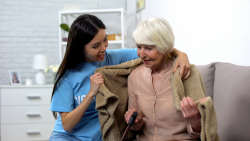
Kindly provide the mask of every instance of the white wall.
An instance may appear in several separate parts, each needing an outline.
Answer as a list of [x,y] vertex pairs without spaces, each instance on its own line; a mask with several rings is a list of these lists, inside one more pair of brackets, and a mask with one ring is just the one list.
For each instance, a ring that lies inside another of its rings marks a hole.
[[[0,85],[4,85],[9,84],[10,80],[8,72],[10,70],[19,70],[23,84],[25,84],[25,78],[32,78],[35,84],[34,77],[37,70],[32,69],[33,55],[40,53],[46,54],[49,58],[50,64],[59,64],[59,45],[58,41],[59,35],[59,16],[58,14],[59,10],[67,10],[79,8],[80,9],[95,9],[99,8],[100,0],[63,0],[65,1],[57,0],[0,0],[0,67]],[[47,83],[52,83],[53,78],[50,72],[47,76]]]
[[138,13],[136,13],[136,0],[127,0],[127,47],[130,48],[135,48],[136,46],[133,40],[132,35],[137,26],[137,25],[141,19],[137,18]]
[[213,62],[228,62],[239,65],[246,65],[250,66],[250,16],[250,1],[244,0],[212,0],[208,1],[192,0],[146,0],[146,8],[137,14],[137,19],[140,20],[155,17],[162,17],[169,21],[173,29],[176,38],[175,45],[176,48],[187,53],[192,64],[201,65]]
[[[22,80],[28,78],[34,78],[36,71],[32,69],[33,56],[38,53],[44,53],[49,57],[51,65],[59,63],[58,50],[58,10],[63,10],[72,7],[77,7],[81,9],[112,8],[117,8],[124,7],[127,11],[127,32],[128,38],[127,47],[135,47],[134,43],[132,39],[132,34],[140,20],[152,17],[162,17],[168,20],[172,26],[176,37],[176,48],[187,53],[191,62],[197,65],[210,63],[216,61],[228,62],[240,65],[250,65],[250,60],[249,56],[250,48],[250,42],[249,38],[250,32],[250,1],[245,0],[231,1],[219,0],[221,1],[175,0],[146,0],[146,8],[140,12],[136,13],[135,8],[135,0],[128,0],[124,1],[116,0],[81,0],[66,0],[62,2],[59,0],[48,1],[38,0],[0,0],[0,10],[1,14],[0,19],[0,84],[9,84],[9,79],[8,70],[20,70]],[[48,73],[48,83],[52,83],[52,75]]]

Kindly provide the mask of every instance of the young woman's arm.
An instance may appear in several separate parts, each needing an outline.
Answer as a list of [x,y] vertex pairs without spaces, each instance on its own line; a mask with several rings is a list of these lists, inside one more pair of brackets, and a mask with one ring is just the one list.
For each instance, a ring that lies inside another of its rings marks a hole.
[[174,48],[172,52],[168,54],[172,55],[170,56],[178,57],[175,64],[173,71],[174,72],[176,71],[179,66],[180,68],[180,77],[184,79],[188,78],[190,74],[191,65],[190,65],[187,54],[178,50]]
[[72,131],[75,126],[79,123],[87,110],[93,99],[96,95],[97,95],[100,84],[101,84],[105,81],[100,73],[97,73],[93,75],[90,78],[91,87],[89,92],[83,100],[79,105],[79,106],[75,108],[75,109],[70,112],[62,112],[60,113],[61,115],[62,124],[65,131],[70,132]]
[[69,112],[64,112],[60,113],[61,115],[62,124],[65,131],[70,132],[71,132],[74,127],[78,124],[84,115],[89,106],[92,101],[94,97],[92,95],[94,94],[90,94],[90,91],[83,100],[79,105],[79,106],[74,109],[73,111]]
[[[137,54],[137,49],[133,48],[135,49],[121,49],[107,50],[108,56],[107,60],[109,60],[108,63],[110,65],[117,65],[125,62],[128,61],[139,58]],[[175,72],[176,71],[179,66],[180,68],[180,74],[181,78],[185,79],[189,77],[190,73],[191,66],[189,62],[187,54],[178,50],[174,48],[172,52],[168,54],[172,55],[170,56],[178,57],[175,64],[173,72]]]

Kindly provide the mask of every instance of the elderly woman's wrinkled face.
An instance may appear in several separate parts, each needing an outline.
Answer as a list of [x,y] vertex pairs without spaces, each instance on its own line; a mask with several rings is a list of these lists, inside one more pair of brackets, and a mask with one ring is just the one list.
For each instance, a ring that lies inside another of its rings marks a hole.
[[161,65],[162,59],[164,56],[164,54],[160,54],[156,47],[154,46],[145,45],[137,44],[137,52],[138,56],[142,59],[146,67],[154,69],[159,67]]

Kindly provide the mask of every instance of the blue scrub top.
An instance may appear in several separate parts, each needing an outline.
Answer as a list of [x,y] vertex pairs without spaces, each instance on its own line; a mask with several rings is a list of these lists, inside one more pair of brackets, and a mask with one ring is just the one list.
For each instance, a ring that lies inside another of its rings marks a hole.
[[[81,102],[88,93],[90,89],[90,76],[92,76],[97,68],[110,65],[117,65],[130,60],[136,59],[138,58],[137,53],[137,49],[116,49],[114,50],[106,50],[105,57],[104,61],[100,62],[96,62],[88,63],[80,62],[76,68],[67,70],[55,89],[51,104],[50,110],[56,112],[70,112],[76,108]],[[98,112],[95,108],[96,102],[94,98],[78,125],[69,133],[63,129],[60,113],[55,123],[53,131],[69,134],[75,136],[81,140],[86,141],[102,141],[102,135],[100,131],[100,125],[98,117]]]

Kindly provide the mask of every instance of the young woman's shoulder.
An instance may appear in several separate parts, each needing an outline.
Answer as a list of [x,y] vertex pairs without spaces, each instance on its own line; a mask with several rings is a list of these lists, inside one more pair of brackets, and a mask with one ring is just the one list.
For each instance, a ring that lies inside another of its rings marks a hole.
[[69,84],[71,84],[72,80],[71,79],[75,77],[75,70],[73,69],[67,69],[63,76],[62,77],[59,81],[60,83],[64,83],[65,82]]
[[120,49],[106,50],[106,59],[110,65],[115,65],[126,62],[126,61],[130,61],[131,60],[136,59],[138,58],[137,54],[137,50],[135,49],[131,49],[125,48],[127,49]]
[[107,49],[106,52],[107,53],[110,55],[120,55],[118,56],[125,55],[131,55],[131,52],[133,54],[137,54],[137,49],[135,48],[122,48],[124,49],[121,48],[119,49]]
[[69,75],[73,73],[72,72],[68,70],[67,70],[62,77],[59,82],[62,81],[69,81]]

